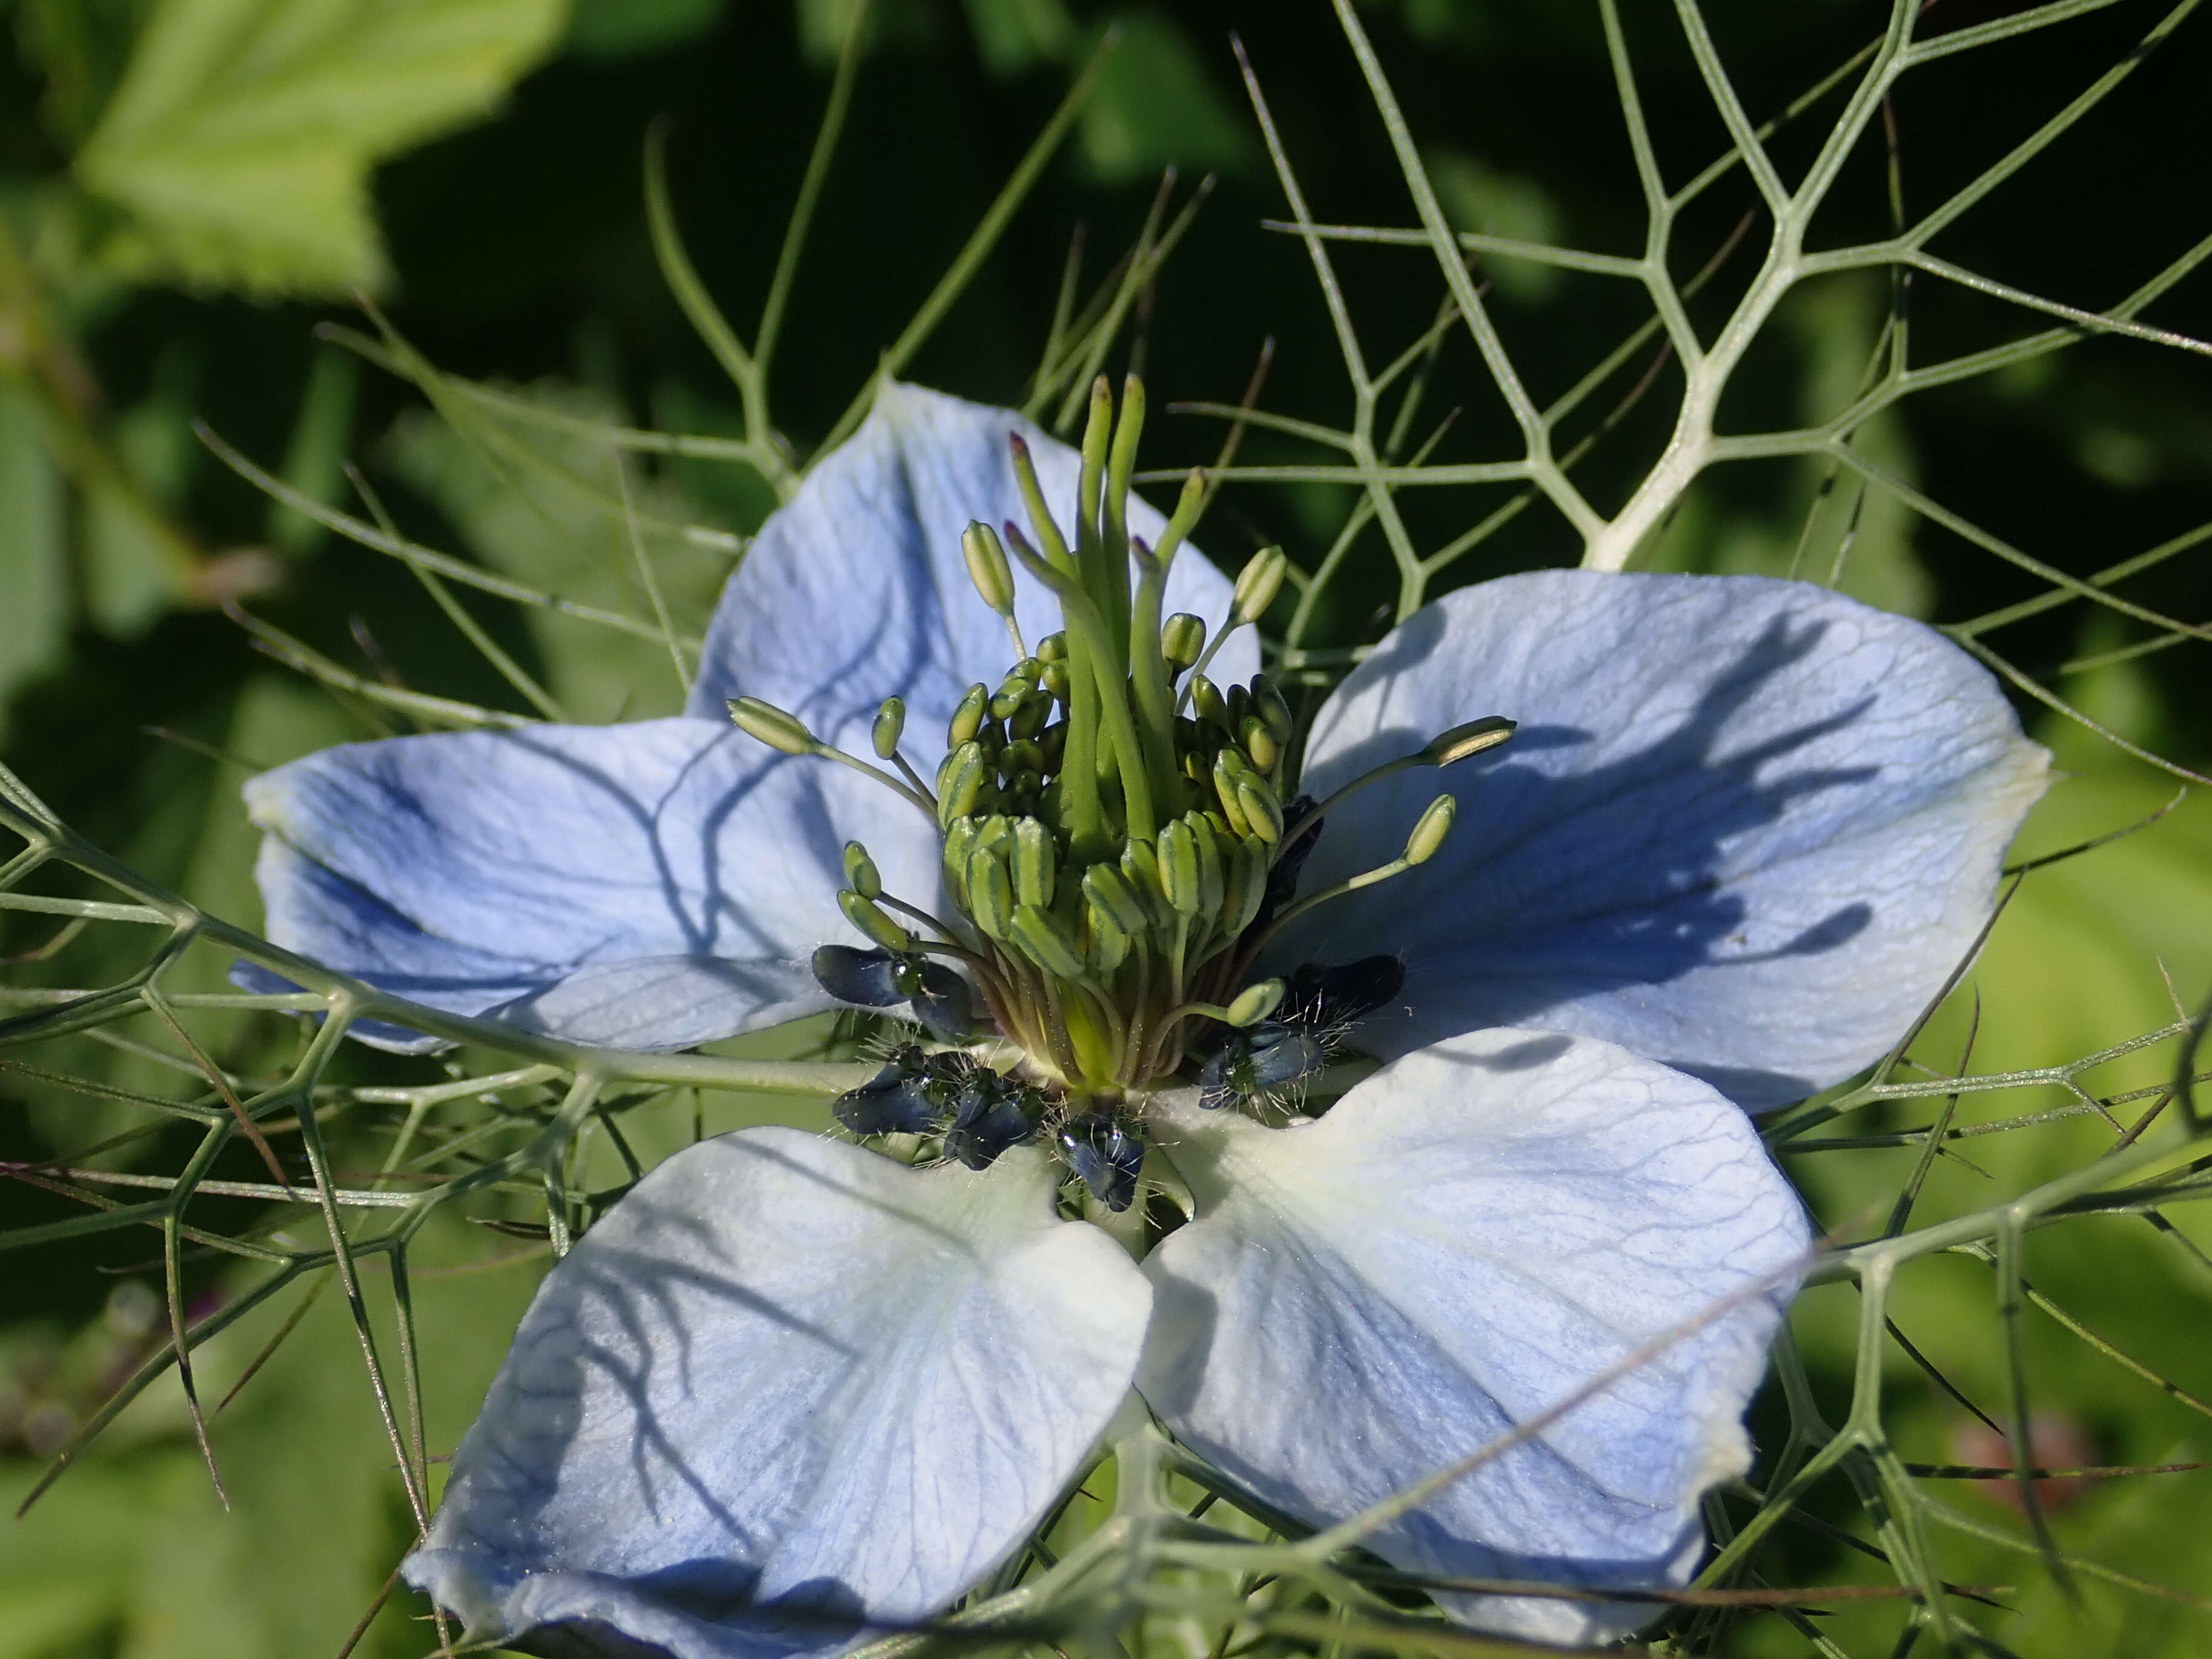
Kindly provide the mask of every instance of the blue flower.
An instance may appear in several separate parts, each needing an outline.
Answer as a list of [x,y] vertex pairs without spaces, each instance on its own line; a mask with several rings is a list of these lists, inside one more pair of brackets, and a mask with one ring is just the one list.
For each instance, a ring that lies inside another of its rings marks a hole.
[[[1364,1540],[1412,1573],[1636,1589],[1684,1583],[1702,1553],[1699,1495],[1748,1464],[1742,1415],[1808,1238],[1801,1209],[1744,1115],[1844,1079],[1894,1042],[1986,921],[2003,851],[2046,767],[1985,673],[1932,630],[1810,586],[1755,579],[1532,573],[1455,591],[1393,631],[1314,717],[1294,799],[1286,710],[1243,629],[1276,568],[1256,560],[1239,594],[1122,487],[1134,422],[1094,429],[1085,459],[1005,413],[896,385],[763,530],[721,601],[687,715],[624,726],[408,738],[319,753],[250,785],[272,938],[420,1003],[603,1045],[680,1048],[848,1003],[908,1007],[945,1043],[906,1045],[836,1112],[854,1133],[943,1152],[934,1162],[780,1128],[710,1139],[653,1170],[550,1273],[456,1462],[441,1511],[405,1571],[485,1641],[530,1638],[546,1651],[773,1659],[927,1619],[990,1577],[1058,1501],[1133,1389],[1170,1432],[1266,1506],[1317,1526],[1358,1514],[1589,1388],[1605,1386]],[[1447,1611],[1477,1626],[1569,1642],[1620,1634],[1649,1612],[1617,1602],[1442,1592]],[[1312,1121],[1294,1115],[1304,1082],[1348,1050],[1387,1061]],[[1139,1262],[1124,1246],[1138,1196],[1190,1212]],[[959,1047],[971,1030],[1026,1051],[1003,1075]],[[1071,544],[1040,503],[1082,504]]]

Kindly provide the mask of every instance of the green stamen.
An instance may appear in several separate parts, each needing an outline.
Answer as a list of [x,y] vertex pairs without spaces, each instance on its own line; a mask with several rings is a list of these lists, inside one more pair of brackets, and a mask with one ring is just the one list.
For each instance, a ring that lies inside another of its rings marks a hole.
[[[1434,855],[1452,825],[1453,798],[1441,795],[1422,816],[1399,858],[1288,906],[1261,925],[1283,854],[1350,792],[1407,767],[1447,765],[1506,739],[1513,723],[1495,717],[1463,725],[1347,786],[1288,829],[1283,801],[1296,791],[1293,713],[1273,681],[1218,686],[1206,672],[1237,629],[1255,625],[1279,592],[1289,567],[1279,548],[1265,548],[1245,564],[1224,618],[1163,615],[1173,558],[1204,511],[1207,481],[1194,471],[1154,548],[1128,536],[1129,491],[1144,416],[1143,388],[1132,378],[1119,404],[1103,378],[1093,386],[1070,527],[1053,517],[1025,444],[1011,439],[1012,465],[1030,525],[969,526],[961,549],[979,598],[1006,625],[1014,661],[997,684],[971,684],[951,713],[933,791],[900,754],[908,711],[897,697],[884,702],[870,730],[876,765],[824,744],[794,715],[750,698],[732,703],[738,725],[784,754],[826,757],[879,780],[928,811],[942,831],[943,916],[885,892],[882,872],[860,842],[847,845],[839,906],[863,937],[911,963],[926,951],[961,962],[997,1035],[1025,1052],[1030,1072],[1076,1102],[1144,1090],[1179,1072],[1205,1021],[1241,1028],[1283,1018],[1284,981],[1251,981],[1255,960],[1269,937],[1314,906],[1414,867]],[[1058,601],[1063,625],[1028,648],[1014,621],[1017,565]]]

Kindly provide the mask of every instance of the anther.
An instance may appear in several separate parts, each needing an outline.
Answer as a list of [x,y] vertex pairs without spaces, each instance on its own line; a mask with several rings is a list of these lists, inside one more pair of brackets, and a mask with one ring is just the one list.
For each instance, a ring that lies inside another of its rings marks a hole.
[[1235,792],[1237,802],[1253,836],[1270,847],[1280,842],[1284,830],[1281,808],[1264,781],[1256,775],[1249,772],[1237,780]]
[[1088,960],[1102,975],[1110,975],[1127,960],[1134,945],[1132,937],[1112,916],[1086,904],[1084,921],[1089,925],[1085,954]]
[[1015,591],[1011,568],[1003,544],[988,524],[972,520],[962,537],[962,547],[969,575],[984,605],[1005,622],[1018,656],[1028,655],[1015,616]]
[[969,685],[947,724],[947,742],[949,747],[956,748],[975,738],[986,716],[991,695],[988,688],[980,683]]
[[805,726],[790,714],[754,697],[740,697],[726,701],[731,720],[748,735],[787,755],[804,756],[814,752],[818,743]]
[[[1084,872],[1081,886],[1095,921],[1102,915],[1133,939],[1149,933],[1149,919],[1145,906],[1127,878],[1111,866],[1094,865]],[[1134,849],[1125,849],[1125,865]]]
[[843,854],[843,865],[847,884],[867,900],[873,901],[881,898],[883,889],[879,872],[862,844],[855,841],[846,843]]
[[895,759],[902,734],[906,712],[903,700],[896,696],[884,700],[875,718],[872,728],[871,737],[872,750],[880,760],[889,761]]
[[1215,726],[1224,732],[1233,735],[1235,728],[1231,720],[1227,703],[1218,687],[1201,672],[1192,676],[1187,689],[1194,710],[1200,719]]
[[1402,861],[1409,866],[1424,863],[1437,851],[1451,829],[1455,815],[1455,799],[1448,793],[1437,796],[1424,811],[1409,836]]
[[1239,737],[1243,750],[1260,772],[1271,777],[1275,775],[1283,757],[1283,750],[1279,741],[1258,715],[1247,715],[1240,726]]
[[1172,674],[1179,675],[1193,668],[1203,653],[1208,631],[1204,619],[1192,613],[1182,612],[1170,615],[1162,627],[1161,652]]
[[1287,557],[1279,547],[1273,546],[1261,550],[1249,560],[1235,581],[1231,610],[1231,626],[1256,623],[1272,605],[1282,584],[1287,567]]
[[[818,739],[795,716],[754,697],[738,697],[726,702],[732,720],[744,733],[787,755],[826,758],[866,775],[902,796],[925,813],[934,815],[937,808],[916,775],[902,761],[896,761],[905,781]],[[886,714],[880,709],[875,724],[878,733],[883,730]]]
[[1217,753],[1212,770],[1212,782],[1224,814],[1232,831],[1241,839],[1252,833],[1237,799],[1238,776],[1232,757],[1242,759],[1233,749],[1225,748]]
[[1001,939],[1010,938],[1015,908],[1014,890],[1001,850],[996,846],[979,841],[969,854],[966,868],[969,915],[987,935]]
[[1010,938],[1036,965],[1061,980],[1074,981],[1085,977],[1084,963],[1051,913],[1031,905],[1017,906],[1009,929]]
[[1517,728],[1516,721],[1500,716],[1490,716],[1467,722],[1449,730],[1432,739],[1421,752],[1430,763],[1442,767],[1504,744],[1511,738]]
[[1014,824],[1013,848],[1010,861],[1017,904],[1044,908],[1053,903],[1057,851],[1050,831],[1035,817],[1023,817]]
[[1196,838],[1187,819],[1177,819],[1164,828],[1158,842],[1158,883],[1168,902],[1184,917],[1196,916],[1203,908]]
[[972,813],[980,801],[983,787],[988,781],[991,766],[980,744],[972,739],[963,742],[948,755],[938,779],[940,823],[945,824]]
[[920,942],[913,933],[896,924],[874,902],[850,888],[842,890],[838,893],[839,906],[854,927],[886,951],[902,955],[916,951]]
[[1272,1014],[1283,1001],[1287,988],[1281,979],[1270,979],[1249,987],[1224,1007],[1223,1023],[1237,1029],[1250,1027]]

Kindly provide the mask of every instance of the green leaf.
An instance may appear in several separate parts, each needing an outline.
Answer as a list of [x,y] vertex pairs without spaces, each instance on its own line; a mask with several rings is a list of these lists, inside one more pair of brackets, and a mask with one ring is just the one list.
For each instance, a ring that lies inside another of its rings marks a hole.
[[720,21],[725,0],[576,0],[563,48],[568,56],[592,60],[616,60],[665,50],[711,32]]
[[1106,183],[1153,178],[1170,163],[1190,172],[1243,173],[1258,155],[1245,114],[1224,95],[1200,53],[1177,22],[1162,12],[1146,9],[1120,16],[1121,46],[1103,71],[1097,89],[1085,110],[1079,133],[1083,157],[1094,174]]
[[989,73],[1002,79],[1021,73],[1040,64],[1066,60],[1074,44],[1074,24],[1060,0],[966,0],[966,10],[979,55]]
[[76,163],[81,183],[131,214],[108,255],[131,275],[272,294],[337,293],[379,283],[386,266],[369,210],[366,177],[376,161],[483,114],[556,41],[567,17],[567,0],[161,0],[140,37],[122,83]]
[[[1557,243],[1563,234],[1559,210],[1542,185],[1532,178],[1499,171],[1474,155],[1448,146],[1435,146],[1425,155],[1424,161],[1445,213],[1455,229],[1530,242]],[[1481,271],[1503,294],[1525,303],[1540,302],[1559,290],[1561,274],[1558,268],[1525,260],[1493,257],[1481,260]]]
[[46,447],[34,406],[13,389],[0,388],[0,501],[7,504],[0,514],[0,616],[8,619],[0,630],[0,730],[4,730],[5,701],[15,688],[61,664],[70,621],[62,480]]

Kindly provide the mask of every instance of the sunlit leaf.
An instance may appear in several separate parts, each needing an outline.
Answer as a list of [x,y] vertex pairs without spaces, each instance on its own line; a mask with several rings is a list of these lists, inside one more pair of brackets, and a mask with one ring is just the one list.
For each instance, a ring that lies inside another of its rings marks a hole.
[[386,268],[368,203],[367,173],[377,161],[483,114],[555,40],[567,13],[564,0],[160,0],[140,37],[122,83],[76,161],[81,181],[131,215],[111,256],[133,275],[266,293],[335,293],[380,282]]
[[66,641],[69,606],[62,479],[47,451],[34,408],[19,392],[0,386],[0,501],[7,504],[0,514],[0,616],[8,619],[0,630],[0,732],[5,731],[5,702],[15,689],[59,664]]

